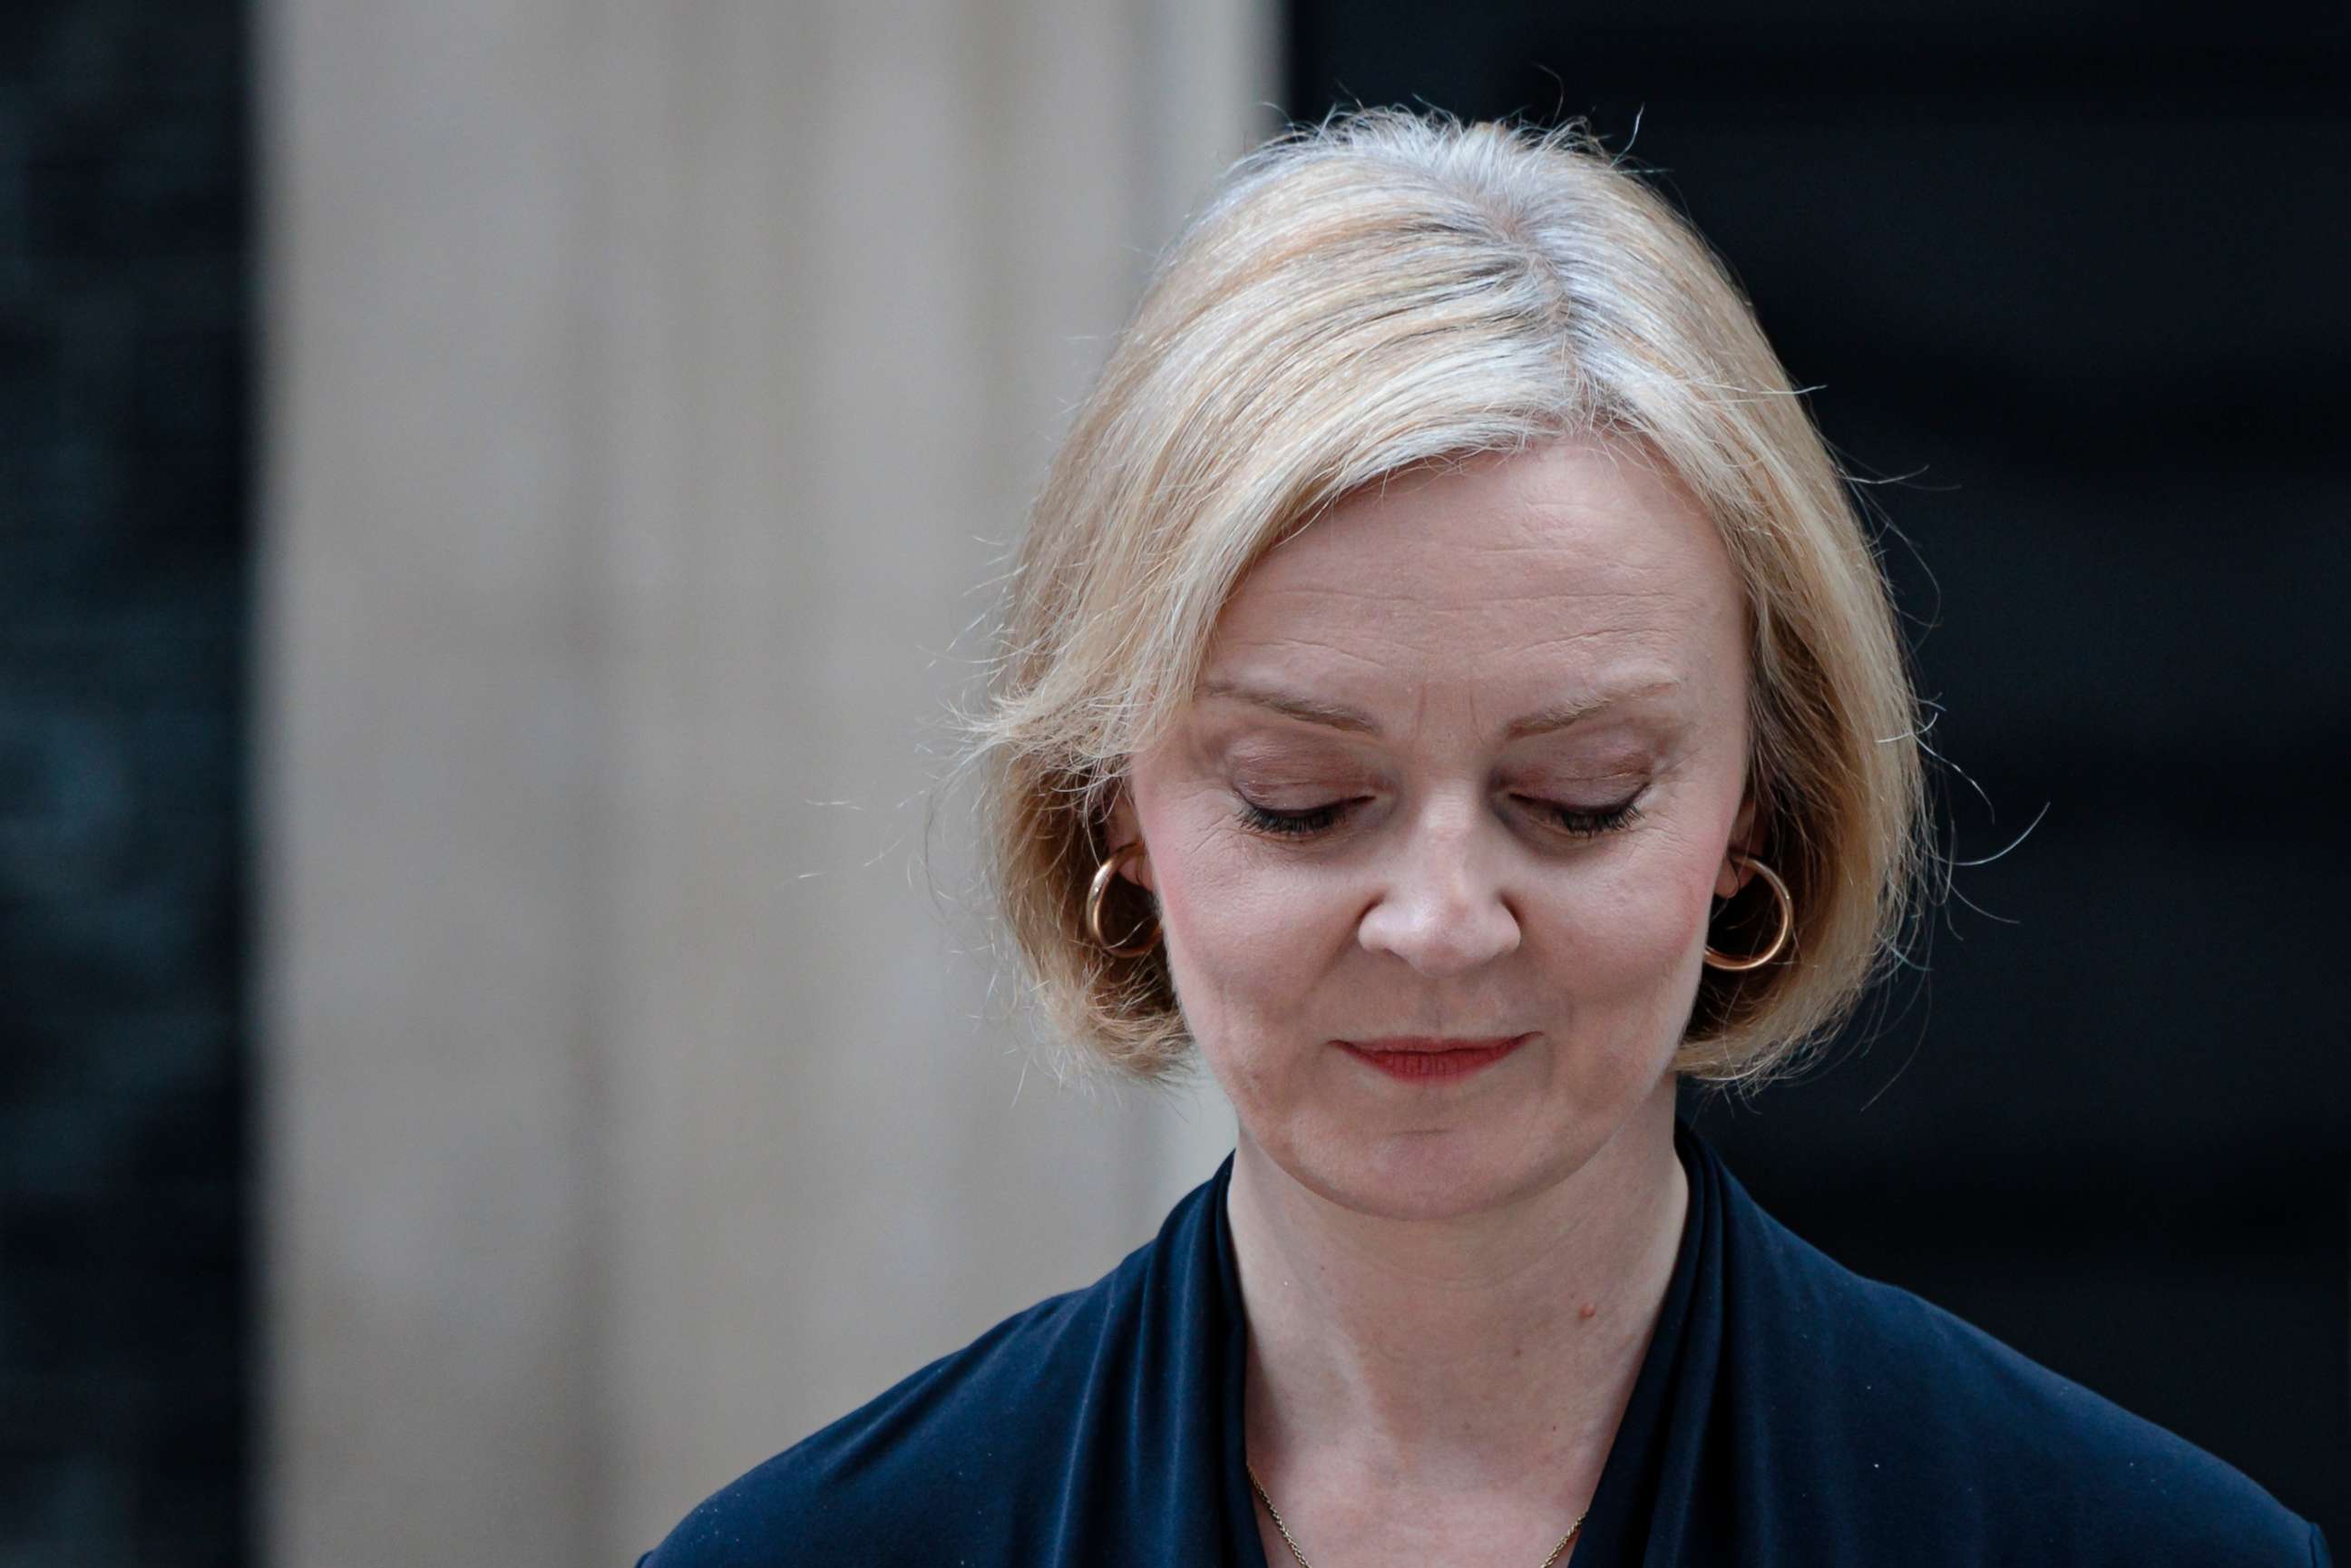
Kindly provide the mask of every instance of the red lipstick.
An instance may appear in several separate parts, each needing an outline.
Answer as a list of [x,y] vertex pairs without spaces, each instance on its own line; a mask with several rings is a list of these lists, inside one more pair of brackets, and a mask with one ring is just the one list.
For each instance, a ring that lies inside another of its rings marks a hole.
[[1534,1036],[1525,1035],[1476,1039],[1453,1039],[1431,1037],[1392,1037],[1361,1041],[1335,1040],[1344,1051],[1394,1077],[1416,1082],[1458,1079],[1503,1059]]

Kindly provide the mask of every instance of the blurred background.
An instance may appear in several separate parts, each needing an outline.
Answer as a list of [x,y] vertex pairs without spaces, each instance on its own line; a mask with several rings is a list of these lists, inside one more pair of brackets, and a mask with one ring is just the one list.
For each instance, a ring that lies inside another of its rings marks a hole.
[[1929,699],[1958,893],[1825,1070],[1749,1104],[1690,1108],[1766,1207],[1853,1268],[1907,1285],[2228,1460],[2351,1542],[2351,1041],[2341,1021],[2344,838],[2326,802],[2351,736],[2346,252],[2351,45],[2341,8],[1883,4],[1409,6],[1374,0],[1014,0],[623,5],[615,0],[16,0],[0,18],[0,1564],[624,1564],[709,1490],[1012,1311],[1104,1271],[1231,1145],[1217,1096],[1065,1090],[1039,1067],[987,950],[960,803],[932,793],[1022,505],[1149,264],[1225,163],[1285,121],[1355,101],[1593,121],[1723,249],[1876,509]]

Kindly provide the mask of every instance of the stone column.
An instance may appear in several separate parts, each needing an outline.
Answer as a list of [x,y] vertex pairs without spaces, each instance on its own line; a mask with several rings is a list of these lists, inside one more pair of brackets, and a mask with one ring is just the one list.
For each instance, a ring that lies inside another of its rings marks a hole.
[[704,1493],[1009,1312],[1107,1270],[1230,1145],[1217,1098],[1067,1093],[1030,1066],[989,980],[982,912],[955,906],[971,862],[956,801],[931,810],[948,700],[970,697],[979,618],[1052,438],[1136,293],[1144,267],[1225,162],[1275,127],[1270,0],[623,4],[622,0],[270,0],[261,7],[266,267],[261,982],[266,1419],[262,1507],[270,1561],[288,1564],[629,1563]]

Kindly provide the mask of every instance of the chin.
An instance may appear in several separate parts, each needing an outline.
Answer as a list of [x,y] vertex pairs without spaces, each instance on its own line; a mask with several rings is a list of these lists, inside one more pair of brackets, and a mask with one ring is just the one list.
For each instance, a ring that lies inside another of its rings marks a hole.
[[1567,1153],[1568,1138],[1531,1140],[1522,1136],[1497,1136],[1497,1129],[1462,1128],[1384,1134],[1366,1138],[1333,1132],[1329,1142],[1320,1140],[1279,1161],[1301,1183],[1336,1205],[1370,1217],[1401,1220],[1448,1220],[1507,1206],[1566,1177],[1581,1163]]

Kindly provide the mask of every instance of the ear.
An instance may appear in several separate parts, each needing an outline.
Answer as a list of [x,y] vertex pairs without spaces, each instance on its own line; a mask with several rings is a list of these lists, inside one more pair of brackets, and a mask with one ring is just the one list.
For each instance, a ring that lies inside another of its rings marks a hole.
[[1719,867],[1714,887],[1715,896],[1725,900],[1733,896],[1754,876],[1751,867],[1737,863],[1737,859],[1753,857],[1758,851],[1760,835],[1757,830],[1759,812],[1756,798],[1750,789],[1734,821],[1723,863]]
[[[1122,783],[1114,797],[1108,821],[1108,843],[1112,852],[1141,839],[1140,826],[1128,789]],[[1148,891],[1156,893],[1147,844],[1144,852],[1131,858],[1122,866],[1120,874]]]

